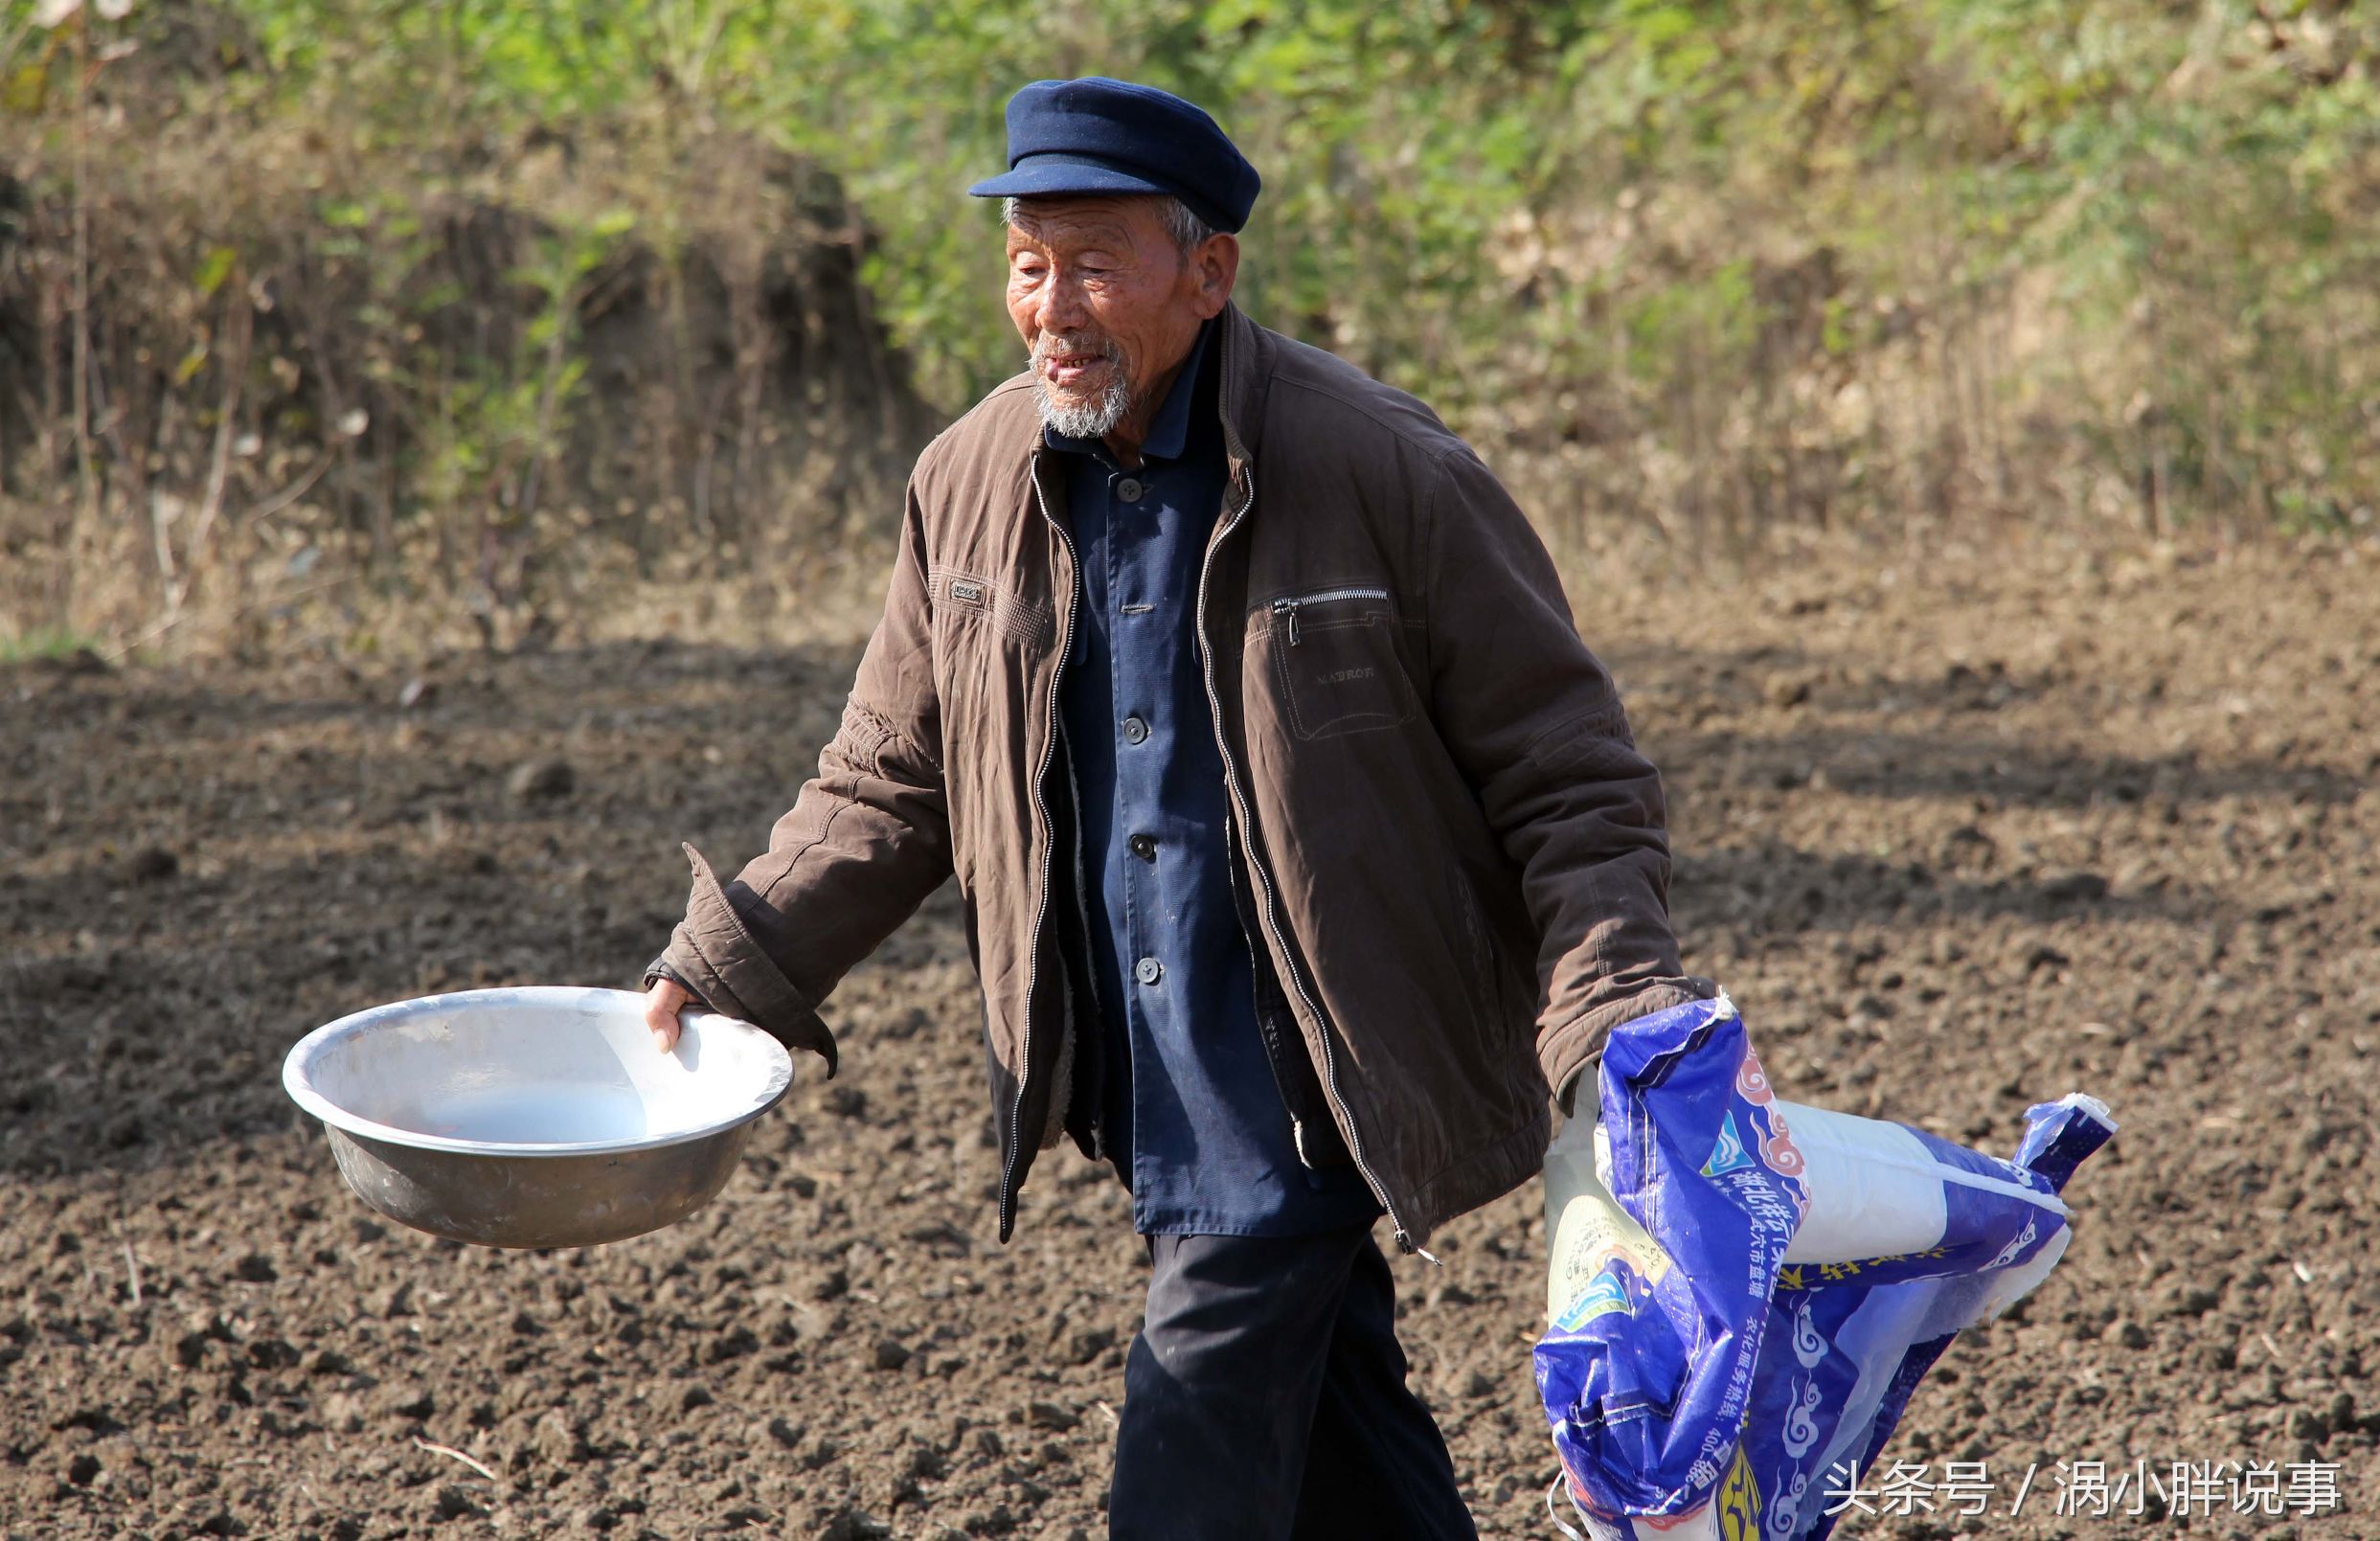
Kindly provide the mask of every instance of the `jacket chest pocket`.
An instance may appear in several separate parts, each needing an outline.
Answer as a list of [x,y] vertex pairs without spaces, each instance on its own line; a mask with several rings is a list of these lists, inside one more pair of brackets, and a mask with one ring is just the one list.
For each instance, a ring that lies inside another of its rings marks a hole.
[[938,637],[979,639],[985,642],[1001,637],[1020,646],[1046,646],[1052,623],[1052,608],[1044,598],[1022,593],[1011,579],[938,565],[929,570],[928,588]]
[[1386,587],[1349,586],[1275,599],[1269,605],[1270,648],[1278,686],[1290,727],[1301,739],[1310,740],[1398,726],[1413,719],[1417,705],[1398,647],[1400,626]]
[[986,575],[938,567],[929,573],[929,590],[934,607],[931,633],[935,685],[940,699],[947,760],[965,745],[983,749],[998,742],[1009,724],[1025,721],[1022,704],[1030,682],[1054,648],[1054,624],[1048,604],[1019,592],[1012,582]]

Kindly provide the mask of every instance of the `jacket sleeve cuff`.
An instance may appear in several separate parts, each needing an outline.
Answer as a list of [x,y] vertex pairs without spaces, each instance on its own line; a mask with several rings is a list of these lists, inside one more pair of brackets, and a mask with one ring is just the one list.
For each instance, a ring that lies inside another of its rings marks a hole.
[[647,965],[642,975],[642,987],[647,990],[658,981],[667,980],[698,998],[699,994],[669,961],[667,951]]
[[1624,1022],[1693,1001],[1710,999],[1717,993],[1713,982],[1694,976],[1654,981],[1629,994],[1598,1005],[1540,1036],[1538,1054],[1546,1079],[1565,1116],[1572,1116],[1579,1083],[1598,1058],[1612,1029]]
[[747,929],[709,864],[690,843],[682,848],[691,866],[692,883],[686,918],[675,929],[669,947],[647,971],[647,977],[671,976],[713,1009],[759,1027],[790,1049],[814,1051],[826,1060],[829,1079],[838,1066],[834,1037],[807,997],[789,981]]

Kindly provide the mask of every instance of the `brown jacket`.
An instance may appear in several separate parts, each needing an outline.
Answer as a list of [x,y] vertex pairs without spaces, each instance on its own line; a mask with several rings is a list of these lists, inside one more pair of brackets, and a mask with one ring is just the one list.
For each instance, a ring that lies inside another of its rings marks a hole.
[[[1659,776],[1635,748],[1610,676],[1580,640],[1548,553],[1492,474],[1426,407],[1331,356],[1257,327],[1233,307],[1223,316],[1220,399],[1230,482],[1195,586],[1209,694],[1258,926],[1337,1129],[1410,1250],[1445,1220],[1505,1193],[1539,1169],[1549,1135],[1548,1095],[1591,1058],[1613,1023],[1708,992],[1683,976],[1665,908],[1668,866]],[[1006,382],[927,447],[913,475],[885,613],[867,647],[839,731],[762,854],[723,888],[692,848],[693,895],[662,961],[710,1005],[835,1061],[834,1040],[816,1008],[838,981],[955,872],[984,997],[988,1066],[1004,1159],[998,1227],[1005,1241],[1033,1150],[1054,1144],[1069,1112],[1077,1024],[1054,937],[1052,762],[1059,666],[1070,640],[1077,587],[1059,472],[1041,446],[1034,380]]]

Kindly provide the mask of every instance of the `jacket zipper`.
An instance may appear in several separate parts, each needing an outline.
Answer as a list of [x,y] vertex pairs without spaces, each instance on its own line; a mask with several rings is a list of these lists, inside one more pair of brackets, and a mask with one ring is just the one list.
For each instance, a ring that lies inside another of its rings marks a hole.
[[[1372,587],[1350,587],[1326,591],[1303,596],[1279,598],[1270,602],[1273,614],[1285,618],[1287,641],[1292,647],[1300,644],[1298,614],[1303,605],[1358,599],[1387,600],[1389,596],[1387,589]],[[1253,496],[1251,480],[1251,503]]]
[[1079,563],[1069,532],[1050,514],[1038,472],[1039,452],[1035,450],[1030,474],[1039,510],[1066,550],[1070,568],[1070,584],[1058,637],[1058,645],[1049,692],[1049,728],[1033,779],[1034,807],[1040,819],[1043,847],[1039,888],[1033,923],[1030,933],[1024,1013],[1025,1019],[1024,1054],[1011,1113],[1009,1152],[1004,1165],[998,1217],[1000,1237],[1004,1243],[1012,1233],[1016,1193],[1014,1181],[1023,1141],[1022,1116],[1032,1066],[1031,1034],[1034,996],[1039,962],[1039,943],[1048,906],[1054,838],[1043,790],[1056,737],[1059,684],[1071,646],[1071,630],[1078,596]]
[[[1194,610],[1205,684],[1218,752],[1224,767],[1225,779],[1244,837],[1254,827],[1226,738],[1213,672],[1213,652],[1205,630],[1206,598],[1213,555],[1254,505],[1253,470],[1243,470],[1246,497],[1209,542],[1201,566]],[[1296,958],[1281,935],[1272,885],[1252,846],[1248,864],[1261,896],[1261,914],[1288,968],[1290,985],[1322,1030],[1326,1094],[1344,1110],[1347,1102],[1338,1086],[1335,1054],[1326,1018],[1305,986]],[[1365,1158],[1361,1136],[1350,1114],[1346,1122],[1351,1160],[1390,1219],[1398,1250],[1414,1253],[1441,1267],[1440,1259],[1417,1245],[1396,1214],[1386,1191]],[[1325,599],[1385,596],[1385,591],[1342,590],[1273,603],[1278,614],[1286,603],[1294,645],[1296,606]]]
[[[1053,719],[1053,737],[1065,748],[1070,811],[1070,848],[1074,870],[1073,884],[1081,954],[1082,985],[1090,999],[1089,1020],[1096,1025],[1103,1020],[1092,963],[1087,876],[1083,865],[1081,799],[1072,745],[1063,733],[1062,724]],[[1099,1034],[1096,1031],[1088,1035],[1087,1044],[1079,1035],[1075,1048],[1075,1063],[1079,1071],[1089,1054],[1089,1084],[1096,1089],[1101,1085],[1104,1054]],[[1103,1099],[1095,1095],[1088,1115],[1096,1157],[1104,1154]],[[1072,1008],[1074,980],[1071,973],[1062,980],[1070,1002],[1069,1020],[1079,1027],[1086,1014]]]
[[[1254,900],[1244,895],[1243,865],[1235,818],[1227,814],[1224,838],[1230,848],[1228,865],[1235,918],[1251,960],[1252,983],[1271,979],[1270,992],[1258,986],[1252,989],[1252,1005],[1268,1063],[1291,1126],[1294,1146],[1301,1165],[1310,1170],[1320,1170],[1308,1142],[1310,1104],[1291,1089],[1298,1076],[1285,1066],[1291,1052],[1284,1044],[1280,1023],[1289,1005],[1264,955]],[[1301,1043],[1296,1053],[1309,1075],[1312,1069]]]

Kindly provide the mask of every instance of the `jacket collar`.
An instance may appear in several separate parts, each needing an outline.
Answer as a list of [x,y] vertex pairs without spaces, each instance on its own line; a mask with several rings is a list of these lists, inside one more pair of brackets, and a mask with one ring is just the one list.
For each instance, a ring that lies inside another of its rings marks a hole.
[[1235,477],[1258,452],[1263,416],[1264,397],[1270,377],[1272,339],[1235,304],[1228,303],[1218,318],[1215,340],[1221,344],[1218,399],[1227,457]]

